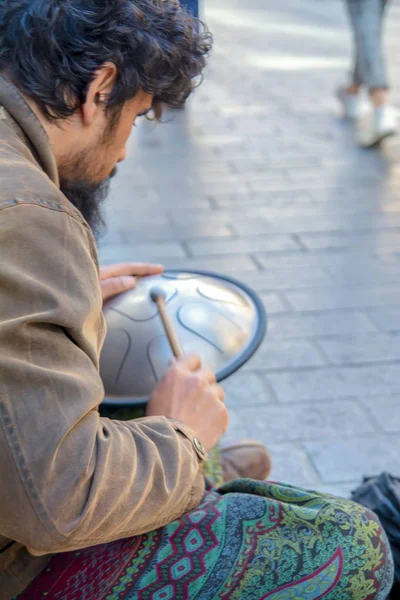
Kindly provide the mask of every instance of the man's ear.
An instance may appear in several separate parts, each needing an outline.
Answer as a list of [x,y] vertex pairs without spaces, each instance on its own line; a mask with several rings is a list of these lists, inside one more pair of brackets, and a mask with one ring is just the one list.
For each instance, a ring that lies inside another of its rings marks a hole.
[[113,63],[107,62],[96,73],[94,78],[89,85],[85,102],[81,107],[81,112],[83,124],[86,126],[92,125],[100,113],[104,112],[104,106],[108,99],[108,98],[114,87],[117,75],[117,68]]

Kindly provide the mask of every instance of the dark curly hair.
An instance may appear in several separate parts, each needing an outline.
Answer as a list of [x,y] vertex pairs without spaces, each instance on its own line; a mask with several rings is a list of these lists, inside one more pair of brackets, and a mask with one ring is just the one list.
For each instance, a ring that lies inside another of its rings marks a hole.
[[142,90],[154,96],[153,107],[163,103],[176,108],[182,105],[198,82],[211,47],[212,39],[204,24],[195,19],[175,0],[0,0],[0,70],[8,76],[21,91],[33,99],[48,119],[68,118],[85,100],[88,87],[97,70],[107,61],[115,64],[117,71],[116,83],[108,101],[108,108],[115,113],[119,112],[125,102]]

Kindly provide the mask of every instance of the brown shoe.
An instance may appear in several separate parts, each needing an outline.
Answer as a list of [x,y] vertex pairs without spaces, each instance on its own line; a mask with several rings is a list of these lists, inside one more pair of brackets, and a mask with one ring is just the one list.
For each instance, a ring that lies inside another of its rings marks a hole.
[[271,459],[267,450],[264,445],[255,441],[241,440],[235,443],[226,443],[221,445],[221,451],[223,478],[225,482],[239,478],[249,478],[257,480],[265,480],[268,476],[271,470]]

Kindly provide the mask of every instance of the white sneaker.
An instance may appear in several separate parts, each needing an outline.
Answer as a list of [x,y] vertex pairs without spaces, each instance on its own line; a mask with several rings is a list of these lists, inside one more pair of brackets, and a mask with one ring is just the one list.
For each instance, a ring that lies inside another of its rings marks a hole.
[[397,119],[393,107],[388,105],[384,105],[377,108],[374,108],[368,123],[360,123],[359,135],[358,135],[360,145],[366,148],[377,146],[385,139],[396,134],[397,132]]
[[349,94],[346,90],[346,86],[341,86],[343,87],[338,88],[336,95],[342,106],[344,119],[353,120],[358,120],[362,113],[363,104],[361,94]]

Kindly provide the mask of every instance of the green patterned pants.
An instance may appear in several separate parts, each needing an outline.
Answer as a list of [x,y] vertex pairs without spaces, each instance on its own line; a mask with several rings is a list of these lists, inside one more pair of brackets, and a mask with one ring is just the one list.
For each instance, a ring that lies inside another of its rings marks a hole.
[[259,600],[385,600],[390,590],[393,579],[393,562],[386,537],[375,515],[359,505],[349,501],[285,485],[243,479],[234,481],[217,490],[210,486],[198,508],[163,528],[138,537],[86,549],[80,552],[60,554],[53,557],[48,567],[19,598],[25,600]]

